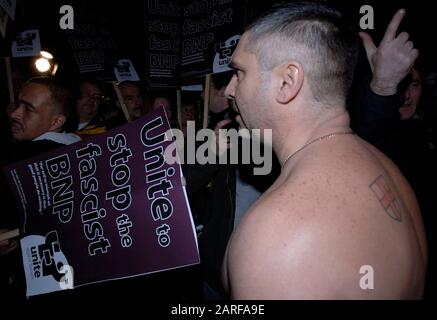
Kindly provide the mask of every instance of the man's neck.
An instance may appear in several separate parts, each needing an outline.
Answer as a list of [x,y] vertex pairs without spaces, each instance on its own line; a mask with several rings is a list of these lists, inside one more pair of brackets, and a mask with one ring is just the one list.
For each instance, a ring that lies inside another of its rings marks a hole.
[[330,134],[335,133],[350,131],[349,121],[350,122],[348,113],[343,109],[338,108],[337,111],[333,111],[329,116],[322,118],[315,117],[304,119],[290,117],[294,121],[287,126],[283,126],[273,131],[274,139],[273,148],[281,165],[295,152],[313,140]]

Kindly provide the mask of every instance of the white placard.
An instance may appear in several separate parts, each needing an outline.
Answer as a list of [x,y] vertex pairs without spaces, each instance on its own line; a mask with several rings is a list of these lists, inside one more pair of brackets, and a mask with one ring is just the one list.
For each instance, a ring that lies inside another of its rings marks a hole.
[[139,77],[130,59],[120,59],[115,63],[114,70],[115,76],[118,82],[119,81],[140,81]]
[[228,66],[231,60],[232,55],[241,37],[240,35],[235,35],[221,43],[216,43],[215,49],[216,53],[213,62],[213,73],[218,73],[232,70]]
[[12,43],[12,57],[23,57],[36,56],[40,54],[41,48],[39,30],[28,30],[24,31],[17,35],[16,35],[15,39]]

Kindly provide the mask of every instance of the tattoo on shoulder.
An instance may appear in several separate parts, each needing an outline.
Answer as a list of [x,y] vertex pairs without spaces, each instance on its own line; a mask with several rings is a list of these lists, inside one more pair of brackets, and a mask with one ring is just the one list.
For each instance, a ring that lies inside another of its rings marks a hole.
[[376,180],[372,182],[369,186],[386,212],[392,219],[402,223],[402,208],[398,199],[395,194],[389,186],[386,180],[382,174]]

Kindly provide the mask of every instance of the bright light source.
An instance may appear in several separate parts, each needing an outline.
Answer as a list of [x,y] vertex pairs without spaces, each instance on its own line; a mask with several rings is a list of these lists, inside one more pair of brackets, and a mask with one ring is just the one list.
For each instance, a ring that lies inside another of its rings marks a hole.
[[46,51],[40,51],[40,55],[45,58],[48,59],[53,59],[53,55]]
[[58,68],[58,64],[54,61],[54,56],[50,53],[46,51],[40,51],[40,54],[34,62],[35,66],[38,72],[44,74],[49,75],[49,74],[53,76],[56,74]]
[[35,65],[38,71],[42,73],[44,73],[50,70],[51,66],[50,62],[45,58],[40,58],[35,61]]

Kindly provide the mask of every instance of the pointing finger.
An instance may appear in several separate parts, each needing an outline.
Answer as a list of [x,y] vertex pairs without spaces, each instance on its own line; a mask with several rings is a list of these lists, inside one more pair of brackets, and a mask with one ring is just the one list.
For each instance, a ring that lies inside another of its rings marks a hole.
[[396,12],[387,28],[383,39],[382,42],[390,41],[394,39],[395,39],[398,28],[405,15],[405,11],[404,9],[400,9],[400,10]]

